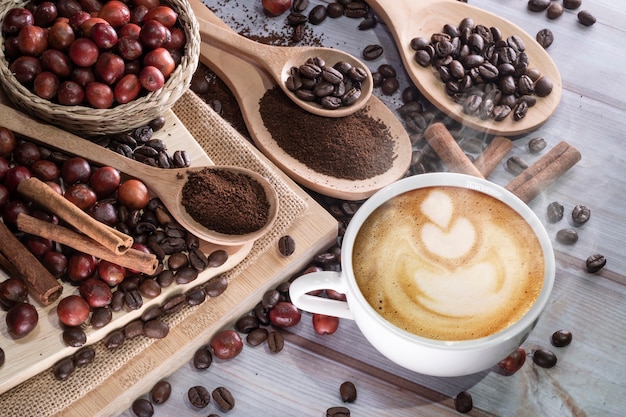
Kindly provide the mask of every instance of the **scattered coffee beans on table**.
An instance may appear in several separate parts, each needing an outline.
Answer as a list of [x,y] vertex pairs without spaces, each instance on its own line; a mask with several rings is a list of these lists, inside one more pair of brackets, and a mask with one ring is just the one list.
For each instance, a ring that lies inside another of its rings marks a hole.
[[466,391],[462,391],[454,398],[454,402],[456,410],[461,413],[467,413],[472,410],[473,406],[473,401],[472,397],[470,393]]
[[553,346],[558,347],[564,347],[570,344],[572,340],[572,333],[567,330],[559,330],[554,332],[551,336],[551,342]]

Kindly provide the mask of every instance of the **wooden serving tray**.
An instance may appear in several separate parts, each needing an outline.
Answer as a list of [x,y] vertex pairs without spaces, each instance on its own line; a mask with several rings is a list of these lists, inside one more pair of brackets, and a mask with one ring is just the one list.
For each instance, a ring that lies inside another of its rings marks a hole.
[[[62,339],[62,328],[56,315],[58,301],[46,307],[32,301],[37,308],[39,316],[38,325],[34,331],[24,338],[14,340],[7,332],[6,325],[0,325],[0,345],[5,352],[6,362],[0,369],[0,394],[31,377],[48,368],[59,360],[76,352],[76,348],[66,346]],[[143,312],[154,306],[159,306],[168,298],[204,283],[213,277],[228,271],[238,264],[250,253],[253,243],[240,246],[224,247],[202,242],[200,247],[206,255],[218,249],[225,249],[229,255],[228,261],[218,268],[209,268],[202,272],[196,280],[184,285],[175,284],[163,289],[158,297],[151,299],[144,298],[143,306],[137,310],[125,310],[114,313],[111,323],[98,330],[84,324],[88,345],[99,341],[113,330],[121,328],[131,321],[140,317]],[[174,113],[170,110],[165,113],[166,121],[165,127],[154,134],[155,138],[163,139],[170,150],[186,150],[192,158],[191,166],[215,165]],[[59,299],[78,292],[78,287],[65,283],[62,295]],[[0,281],[7,278],[6,273],[0,269]],[[71,149],[66,151],[71,155]]]

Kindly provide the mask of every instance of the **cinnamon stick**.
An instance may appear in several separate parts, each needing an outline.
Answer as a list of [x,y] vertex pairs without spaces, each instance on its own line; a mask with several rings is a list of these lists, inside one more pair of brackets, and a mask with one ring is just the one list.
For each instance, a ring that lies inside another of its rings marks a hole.
[[513,148],[513,142],[509,139],[502,136],[495,136],[483,151],[476,159],[474,162],[474,166],[478,169],[485,178],[489,177],[489,176],[508,152]]
[[450,171],[458,173],[466,174],[481,178],[485,178],[482,174],[464,153],[446,127],[442,122],[432,123],[425,131],[424,135],[430,145]]
[[52,275],[39,261],[19,240],[7,227],[4,223],[0,221],[0,251],[13,267],[28,289],[30,295],[43,305],[48,305],[58,299],[62,292],[62,286]]
[[89,254],[104,260],[151,275],[156,272],[158,265],[158,259],[154,254],[150,254],[131,248],[119,255],[112,252],[101,244],[85,235],[73,231],[62,226],[38,219],[23,213],[20,213],[17,218],[17,226],[20,231],[45,238],[70,247],[84,253]]
[[74,227],[116,254],[121,254],[128,250],[133,244],[133,238],[125,234],[94,219],[86,213],[53,190],[53,189],[37,178],[33,177],[20,182],[18,188],[18,192],[32,201],[37,203],[58,216]]
[[581,154],[577,149],[566,142],[562,141],[556,145],[546,154],[522,172],[508,184],[504,187],[517,196],[523,201],[527,203],[533,199],[542,191],[547,188],[578,162],[581,158]]

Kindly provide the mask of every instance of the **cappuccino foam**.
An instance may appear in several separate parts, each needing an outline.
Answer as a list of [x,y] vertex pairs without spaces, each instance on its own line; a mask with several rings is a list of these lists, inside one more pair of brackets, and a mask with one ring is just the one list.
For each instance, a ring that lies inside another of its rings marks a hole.
[[531,308],[542,289],[544,274],[544,258],[539,240],[528,223],[514,210],[499,200],[477,191],[452,186],[448,187],[431,187],[410,191],[393,198],[375,210],[362,225],[354,245],[352,262],[357,283],[368,303],[388,321],[409,332],[427,338],[452,341],[476,339],[499,332],[519,320]]

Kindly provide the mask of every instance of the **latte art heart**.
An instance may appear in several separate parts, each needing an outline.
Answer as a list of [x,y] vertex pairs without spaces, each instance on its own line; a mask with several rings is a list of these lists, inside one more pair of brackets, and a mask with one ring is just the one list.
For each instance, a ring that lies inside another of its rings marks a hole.
[[476,235],[473,225],[466,218],[460,218],[453,223],[451,228],[444,230],[432,223],[426,223],[422,228],[420,237],[426,249],[437,256],[445,258],[456,258],[464,256],[468,254],[475,243]]
[[464,340],[484,337],[506,328],[523,316],[531,307],[542,288],[544,269],[543,256],[539,242],[529,225],[520,215],[500,201],[477,191],[454,187],[439,187],[414,190],[393,198],[374,212],[362,226],[355,241],[352,264],[359,288],[372,307],[391,323],[414,334],[440,340]]

